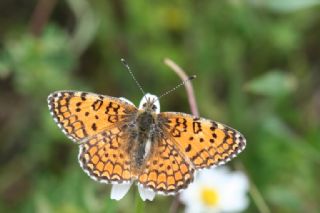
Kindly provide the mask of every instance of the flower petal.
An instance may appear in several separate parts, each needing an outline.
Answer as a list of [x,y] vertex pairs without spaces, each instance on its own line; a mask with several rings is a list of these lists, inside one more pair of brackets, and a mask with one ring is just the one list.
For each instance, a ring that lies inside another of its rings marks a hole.
[[183,204],[184,203],[185,205],[192,204],[197,204],[201,202],[200,189],[199,183],[198,185],[197,182],[193,182],[184,190],[180,193],[180,197],[179,197]]
[[[245,174],[239,171],[231,171],[226,167],[220,167],[214,169],[202,170],[196,178],[194,182],[190,184],[188,188],[182,192],[180,198],[181,202],[185,204],[186,208],[186,213],[193,212],[239,212],[244,210],[248,207],[249,201],[247,195],[248,190],[249,186],[248,180]],[[218,202],[213,205],[204,202],[203,189],[211,189],[217,192],[218,198]]]
[[120,184],[115,184],[112,186],[111,193],[111,199],[118,200],[122,199],[127,193],[129,190],[132,184],[132,182],[128,183]]
[[[224,208],[224,211],[229,212],[237,212],[242,211],[248,207],[249,203],[249,202],[248,198],[246,194],[249,189],[249,183],[247,178],[244,173],[237,171],[239,172],[233,172],[228,179],[229,184],[226,186],[222,196],[223,198],[222,200]],[[232,200],[233,202],[232,203],[228,202],[228,201]]]
[[123,97],[120,97],[121,100],[127,102],[127,103],[132,105],[135,106],[131,101]]
[[147,189],[140,185],[138,185],[138,189],[140,196],[143,201],[149,200],[152,201],[155,197],[155,195],[156,193],[152,191]]

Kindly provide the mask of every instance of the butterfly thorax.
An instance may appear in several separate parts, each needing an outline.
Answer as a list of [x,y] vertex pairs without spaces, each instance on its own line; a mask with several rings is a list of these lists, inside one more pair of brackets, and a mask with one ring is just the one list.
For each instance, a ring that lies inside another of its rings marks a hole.
[[137,118],[137,125],[140,132],[143,132],[148,133],[152,127],[153,124],[154,126],[155,120],[155,116],[150,112],[144,111],[138,115]]

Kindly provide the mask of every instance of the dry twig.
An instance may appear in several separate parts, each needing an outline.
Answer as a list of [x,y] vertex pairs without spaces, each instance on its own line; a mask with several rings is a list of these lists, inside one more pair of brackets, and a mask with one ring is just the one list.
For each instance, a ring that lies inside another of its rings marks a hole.
[[[190,107],[191,111],[193,115],[199,117],[199,114],[197,105],[194,93],[193,88],[191,81],[187,81],[184,85],[185,85],[186,90]],[[180,77],[182,81],[184,81],[190,77],[185,73],[185,72],[183,69],[170,59],[169,58],[165,58],[164,61],[164,63],[168,66]],[[176,213],[178,210],[180,204],[179,199],[179,195],[175,195],[174,199],[169,210],[170,213]]]

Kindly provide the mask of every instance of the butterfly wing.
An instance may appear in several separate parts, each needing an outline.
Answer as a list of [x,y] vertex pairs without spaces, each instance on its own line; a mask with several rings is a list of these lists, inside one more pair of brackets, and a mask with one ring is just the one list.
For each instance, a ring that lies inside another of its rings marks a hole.
[[80,143],[79,161],[82,168],[92,179],[103,182],[110,183],[121,183],[131,181],[130,158],[125,148],[126,146],[127,134],[124,126],[132,120],[132,116],[137,110],[135,106],[120,99],[91,93],[68,91],[60,91],[51,94],[48,98],[49,109],[54,119],[58,125],[67,136],[74,141]]
[[108,183],[125,183],[130,181],[132,177],[131,170],[130,162],[130,157],[126,148],[126,141],[128,136],[125,132],[121,127],[115,127],[115,128],[108,130],[103,131],[91,137],[85,141],[85,143],[80,144],[80,150],[78,158],[81,166],[86,173],[93,179],[97,181]]
[[121,100],[121,99],[112,97],[83,92],[67,91],[59,91],[53,93],[48,96],[48,103],[51,114],[57,124],[68,137],[74,141],[77,142],[94,135],[105,129],[111,128],[116,125],[129,119],[131,114],[137,111],[136,107],[133,105]]
[[164,112],[159,114],[160,119],[164,125],[163,129],[166,134],[169,134],[180,152],[184,154],[192,163],[196,169],[207,168],[214,166],[223,164],[235,157],[238,154],[245,148],[246,142],[245,138],[237,131],[227,126],[214,121],[201,118],[198,118],[188,114],[172,112]]
[[173,143],[169,138],[157,138],[158,141],[154,141],[153,147],[149,157],[146,159],[146,163],[145,167],[141,173],[138,178],[138,184],[142,185],[145,188],[151,189],[157,193],[170,194],[174,194],[180,190],[186,188],[189,183],[193,181],[193,176],[194,170],[191,165],[180,152],[176,148]]

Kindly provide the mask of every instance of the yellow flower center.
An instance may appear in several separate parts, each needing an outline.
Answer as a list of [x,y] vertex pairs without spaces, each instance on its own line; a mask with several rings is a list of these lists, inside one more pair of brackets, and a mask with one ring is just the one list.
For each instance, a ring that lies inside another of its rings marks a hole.
[[216,190],[212,188],[206,187],[205,186],[202,190],[201,197],[204,204],[210,206],[216,206],[219,200],[219,196]]

